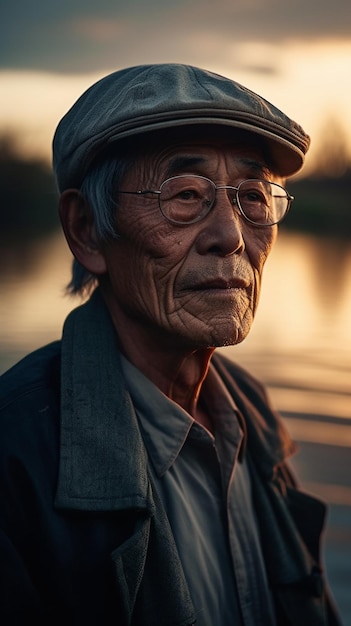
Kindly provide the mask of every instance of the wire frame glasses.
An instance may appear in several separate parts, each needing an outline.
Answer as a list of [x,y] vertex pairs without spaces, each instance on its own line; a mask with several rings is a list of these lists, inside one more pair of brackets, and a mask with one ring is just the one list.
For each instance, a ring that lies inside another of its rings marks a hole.
[[226,192],[231,204],[236,206],[240,214],[249,222],[258,226],[271,226],[280,222],[286,215],[294,198],[279,184],[259,179],[251,179],[243,180],[237,187],[225,185],[217,185],[211,180],[205,177],[197,175],[180,175],[166,179],[158,190],[118,191],[121,193],[141,195],[154,194],[158,196],[159,207],[165,219],[172,223],[181,225],[192,224],[205,218],[215,205],[217,191]]

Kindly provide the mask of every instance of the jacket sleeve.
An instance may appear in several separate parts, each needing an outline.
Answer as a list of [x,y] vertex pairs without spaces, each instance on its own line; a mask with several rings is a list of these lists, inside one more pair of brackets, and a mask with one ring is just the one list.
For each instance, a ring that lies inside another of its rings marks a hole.
[[1,528],[0,530],[0,623],[4,624],[11,624],[11,626],[19,626],[32,620],[37,624],[41,624],[42,613],[40,604],[40,600],[32,581],[30,574],[27,570],[21,557],[13,544]]

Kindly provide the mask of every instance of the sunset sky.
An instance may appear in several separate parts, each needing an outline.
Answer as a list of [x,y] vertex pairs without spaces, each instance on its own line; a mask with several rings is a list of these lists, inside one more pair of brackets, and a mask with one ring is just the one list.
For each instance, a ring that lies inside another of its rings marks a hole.
[[347,141],[351,155],[351,6],[350,0],[293,0],[288,3],[275,0],[166,0],[65,0],[54,3],[43,0],[19,0],[2,5],[0,31],[0,132],[12,132],[20,136],[20,148],[29,153],[50,157],[52,135],[59,120],[75,100],[88,86],[107,73],[126,66],[156,62],[177,62],[197,65],[228,76],[258,92],[301,124],[312,137],[312,146],[307,165],[311,163],[323,140],[328,123]]

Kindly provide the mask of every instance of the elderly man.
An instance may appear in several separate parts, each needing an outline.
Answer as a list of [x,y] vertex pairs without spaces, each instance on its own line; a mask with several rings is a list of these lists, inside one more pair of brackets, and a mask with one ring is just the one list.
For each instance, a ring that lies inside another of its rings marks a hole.
[[230,79],[193,67],[167,64],[135,67],[112,73],[88,89],[60,122],[54,138],[54,166],[60,193],[60,217],[74,260],[71,292],[91,295],[87,302],[73,311],[65,322],[62,340],[34,352],[3,376],[1,384],[2,572],[0,623],[60,625],[221,626],[327,625],[339,623],[319,564],[319,542],[325,510],[324,504],[299,490],[286,459],[295,449],[278,415],[272,410],[261,385],[237,365],[215,352],[216,347],[240,343],[249,332],[257,307],[263,267],[292,199],[284,187],[286,178],[300,169],[310,140],[301,128],[268,102]]

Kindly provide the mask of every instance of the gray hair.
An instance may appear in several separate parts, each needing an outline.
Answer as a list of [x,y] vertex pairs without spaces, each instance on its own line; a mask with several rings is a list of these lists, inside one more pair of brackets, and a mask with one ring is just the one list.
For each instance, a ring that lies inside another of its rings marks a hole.
[[[115,221],[118,204],[116,197],[116,191],[119,187],[123,178],[131,164],[131,158],[119,158],[114,155],[110,155],[92,167],[86,175],[81,186],[80,191],[91,211],[94,219],[97,237],[99,242],[105,242],[109,240],[118,238]],[[67,292],[72,295],[85,295],[90,293],[94,289],[98,282],[97,277],[84,268],[78,260],[74,259],[72,265],[72,272],[71,279],[67,287]]]

